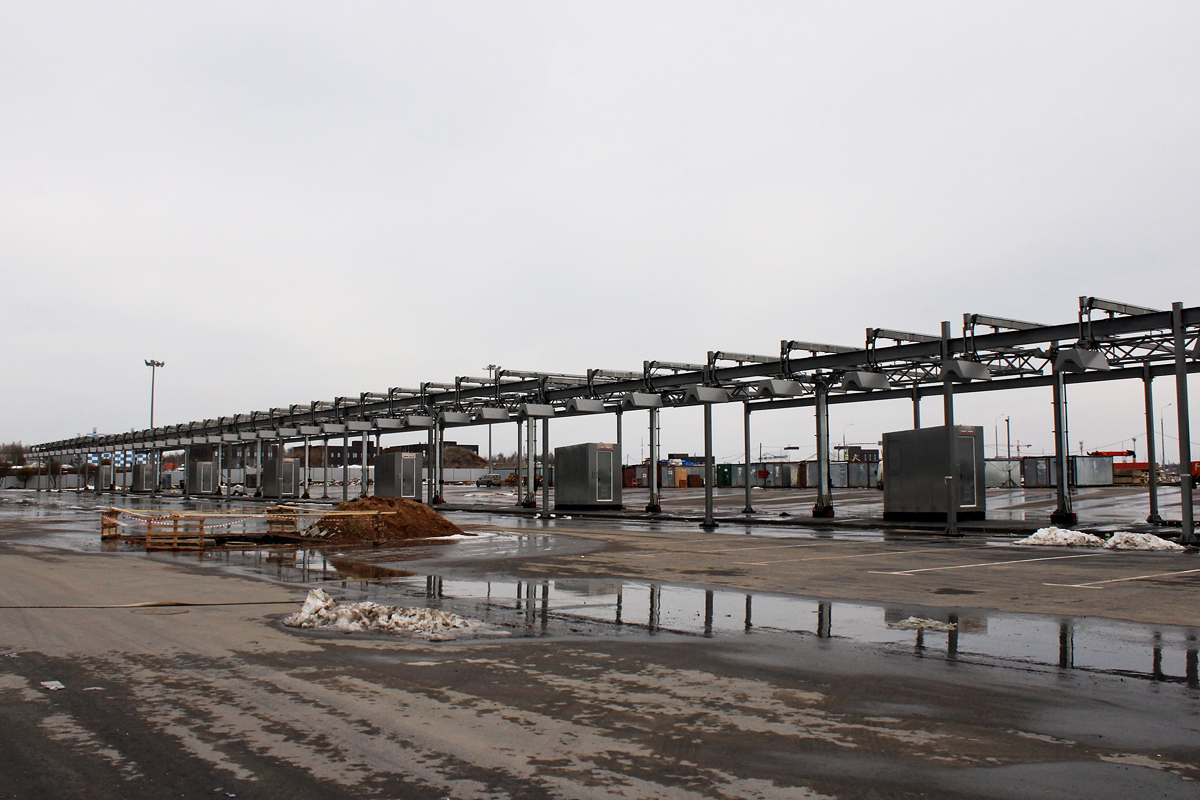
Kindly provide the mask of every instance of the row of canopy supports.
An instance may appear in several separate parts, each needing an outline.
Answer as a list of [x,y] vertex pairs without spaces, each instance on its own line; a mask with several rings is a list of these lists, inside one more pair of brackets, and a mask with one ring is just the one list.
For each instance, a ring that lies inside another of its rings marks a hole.
[[[1107,362],[1081,338],[1080,345],[1060,351],[1055,341],[1048,350],[1054,360],[1051,376],[1055,450],[1056,507],[1050,519],[1057,524],[1073,524],[1077,519],[1072,507],[1067,402],[1067,373],[1092,369],[1088,356],[1099,356],[1100,368],[1107,368]],[[1194,538],[1187,380],[1187,336],[1181,303],[1174,303],[1170,314],[1176,384],[1183,532],[1185,542]],[[805,380],[814,396],[817,464],[817,491],[812,515],[832,518],[834,510],[830,478],[829,395],[840,372],[818,372]],[[518,416],[518,503],[530,507],[537,507],[536,420],[542,419],[542,463],[548,467],[548,420],[555,410],[548,405],[526,406],[546,411]],[[950,323],[943,321],[940,337],[921,337],[910,341],[941,342],[941,378],[948,452],[955,452],[954,381],[969,379],[962,368],[975,367],[987,375],[985,366],[972,361],[951,359]],[[444,466],[442,459],[445,424],[469,424],[473,419],[466,412],[444,412],[429,429],[428,462],[428,500],[436,505],[444,502]],[[648,383],[646,393],[630,395],[651,402],[627,403],[627,407],[648,408],[650,453],[648,461],[649,513],[661,512],[658,471],[660,438],[659,413],[662,399]],[[349,499],[348,469],[352,434],[362,431],[362,495],[368,494],[369,431],[373,431],[372,422],[365,418],[322,427],[343,430],[347,435],[324,438],[326,453],[331,439],[341,438],[343,479],[342,500]],[[712,403],[729,400],[727,391],[722,399],[702,401],[704,416],[705,527],[715,527],[713,496],[715,466],[712,450]],[[1153,377],[1165,374],[1163,367],[1145,363],[1143,373],[1146,406],[1149,459],[1152,465],[1158,461],[1153,434]],[[753,513],[750,446],[751,402],[743,401],[746,474],[744,513]],[[955,468],[946,477],[948,533],[956,533],[959,495]],[[1150,522],[1160,522],[1157,470],[1150,468]],[[884,388],[888,385],[867,387],[861,376],[883,377],[881,372],[854,372],[855,381],[842,380],[843,389]],[[912,384],[913,427],[921,427],[921,381]],[[304,436],[305,496],[311,482],[310,437]],[[217,475],[224,475],[223,445],[217,445]],[[544,480],[541,500],[543,515],[547,512],[548,488]],[[161,460],[162,447],[150,450],[156,471]],[[262,441],[255,443],[257,468],[262,469]],[[622,409],[617,408],[617,441],[622,439]],[[286,439],[278,440],[278,458],[283,458]],[[600,400],[571,400],[571,404],[586,402],[602,406]],[[191,449],[185,449],[185,461],[190,461]],[[721,393],[722,389],[704,388],[708,392]],[[150,489],[158,491],[157,478]],[[449,418],[463,416],[463,423]],[[926,383],[925,394],[932,393]]]

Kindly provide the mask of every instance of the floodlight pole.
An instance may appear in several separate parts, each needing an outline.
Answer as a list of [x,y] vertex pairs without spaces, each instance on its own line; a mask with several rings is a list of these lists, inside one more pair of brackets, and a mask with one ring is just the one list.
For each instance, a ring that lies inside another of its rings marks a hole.
[[145,365],[151,368],[152,372],[152,384],[150,410],[150,428],[153,433],[154,427],[154,413],[155,387],[156,369],[165,366],[165,362],[149,359],[151,360],[144,360]]
[[[152,359],[148,360],[144,360],[145,365],[150,367],[152,371],[151,404],[150,405],[150,428],[151,436],[154,437],[154,409],[156,369],[165,366],[165,362]],[[153,459],[153,472],[155,483],[152,492],[156,494],[159,490],[158,483],[159,476],[158,465],[159,451],[151,449],[149,458]]]

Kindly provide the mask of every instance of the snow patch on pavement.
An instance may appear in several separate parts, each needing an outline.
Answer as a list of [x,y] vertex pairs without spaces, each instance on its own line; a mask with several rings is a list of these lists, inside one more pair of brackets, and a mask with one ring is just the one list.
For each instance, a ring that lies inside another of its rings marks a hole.
[[466,619],[455,614],[434,609],[383,605],[372,602],[340,603],[322,589],[311,589],[301,610],[283,619],[283,624],[290,627],[334,630],[349,633],[375,631],[418,636],[434,641],[453,639],[456,631],[482,630],[485,626],[481,623]]
[[1083,532],[1053,527],[1040,529],[1029,536],[1014,542],[1015,545],[1085,547],[1103,547],[1106,543],[1101,537]]
[[1084,532],[1054,527],[1040,529],[1030,536],[1014,541],[1015,545],[1083,547],[1101,547],[1112,550],[1175,551],[1184,551],[1185,547],[1150,533],[1116,532],[1107,539]]
[[1185,547],[1152,534],[1148,533],[1116,532],[1110,537],[1105,545],[1106,549],[1129,550],[1174,551],[1184,551]]

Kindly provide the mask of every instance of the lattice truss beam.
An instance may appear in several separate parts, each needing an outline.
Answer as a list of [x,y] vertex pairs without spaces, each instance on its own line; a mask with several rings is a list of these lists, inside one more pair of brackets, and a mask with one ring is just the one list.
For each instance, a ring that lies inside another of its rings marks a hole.
[[[588,369],[583,375],[493,367],[487,377],[460,376],[451,382],[433,382],[213,418],[111,436],[84,436],[36,445],[33,450],[48,453],[89,453],[172,447],[191,443],[359,434],[364,432],[427,429],[438,421],[447,426],[502,422],[517,416],[545,416],[548,405],[556,416],[720,402],[753,402],[755,408],[807,404],[818,390],[868,399],[874,390],[913,390],[941,383],[948,370],[953,380],[988,380],[987,389],[1007,388],[1042,380],[1054,370],[1110,370],[1113,378],[1130,377],[1128,367],[1163,366],[1175,362],[1174,313],[1089,297],[1081,297],[1076,322],[1052,325],[965,313],[960,337],[868,327],[863,347],[783,340],[777,354],[763,355],[710,350],[704,363],[644,361],[641,370]],[[1180,310],[1187,360],[1200,360],[1200,307]]]

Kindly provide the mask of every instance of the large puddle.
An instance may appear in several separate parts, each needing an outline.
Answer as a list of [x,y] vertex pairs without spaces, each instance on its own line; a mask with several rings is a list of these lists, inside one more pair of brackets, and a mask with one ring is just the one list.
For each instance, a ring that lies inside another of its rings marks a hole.
[[[408,564],[395,554],[336,552],[314,550],[217,552],[206,554],[205,561],[223,568],[266,575],[284,582],[338,587],[346,599],[441,608],[503,626],[522,636],[556,636],[569,634],[716,637],[773,634],[814,637],[833,645],[847,641],[865,643],[923,658],[980,663],[1030,670],[1076,670],[1200,688],[1198,665],[1200,638],[1196,629],[1138,624],[1090,617],[1077,618],[822,599],[614,579],[558,578],[524,580],[498,575],[462,574],[456,570],[433,572],[423,569],[437,553],[456,563],[470,562],[486,553],[491,557],[562,553],[563,536],[495,535],[479,538],[412,546]],[[896,626],[912,616],[949,625],[950,630],[907,630]]]

